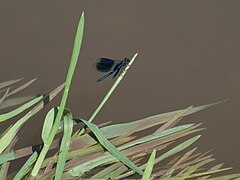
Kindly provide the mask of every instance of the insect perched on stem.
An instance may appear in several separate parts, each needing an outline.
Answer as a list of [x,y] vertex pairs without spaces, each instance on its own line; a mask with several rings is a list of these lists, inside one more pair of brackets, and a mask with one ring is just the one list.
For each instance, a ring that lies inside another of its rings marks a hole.
[[123,58],[125,59],[120,61],[118,60],[114,60],[106,58],[101,58],[98,63],[97,61],[96,68],[99,72],[108,73],[106,74],[97,80],[97,82],[99,82],[103,80],[108,77],[114,73],[113,78],[117,76],[119,73],[119,75],[121,74],[120,71],[122,71],[125,66],[130,62],[130,60],[126,58]]

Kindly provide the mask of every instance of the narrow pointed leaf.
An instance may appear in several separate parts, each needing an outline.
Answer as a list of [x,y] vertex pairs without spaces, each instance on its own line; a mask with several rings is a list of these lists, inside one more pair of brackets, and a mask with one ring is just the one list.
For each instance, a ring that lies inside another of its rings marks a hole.
[[237,180],[240,178],[240,173],[236,173],[236,174],[227,175],[219,177],[209,178],[209,180],[234,180],[232,179]]
[[0,110],[6,108],[17,105],[24,103],[33,99],[37,97],[35,96],[24,96],[26,97],[21,97],[8,99],[1,104],[0,105]]
[[[219,170],[223,165],[223,163],[219,164],[218,164],[213,167],[208,170],[210,171],[215,170]],[[211,176],[209,175],[205,176],[204,176],[198,179],[199,180],[205,180],[209,178]]]
[[173,171],[179,164],[181,164],[186,161],[187,158],[192,155],[194,151],[196,151],[197,148],[195,148],[191,150],[184,154],[181,158],[177,160],[178,161],[174,163],[171,168],[169,168],[163,176],[165,176],[169,173],[171,172],[169,171]]
[[21,113],[38,102],[43,98],[43,96],[39,96],[41,97],[38,97],[30,101],[15,109],[7,113],[3,114],[0,115],[0,122],[6,121],[7,120]]
[[110,173],[103,177],[103,179],[115,179],[115,177],[117,177],[128,170],[128,167],[123,164],[121,164],[121,166],[114,170]]
[[182,175],[184,176],[188,176],[192,174],[196,171],[201,167],[208,163],[212,162],[213,161],[215,160],[213,159],[208,159],[206,160],[191,166],[187,167],[187,168],[186,172]]
[[31,85],[36,79],[36,78],[26,83],[21,86],[10,92],[8,96],[15,94],[24,89]]
[[73,123],[72,116],[69,110],[68,112],[67,110],[66,115],[64,115],[64,132],[63,137],[61,143],[59,157],[57,163],[56,171],[55,176],[55,178],[56,180],[61,179],[63,172],[66,160],[67,160],[67,156],[69,147],[71,140],[71,136],[73,128]]
[[[10,162],[6,162],[3,164],[2,165],[0,169],[0,178],[1,180],[5,180],[7,176],[10,164]],[[4,153],[8,153],[8,152],[12,151],[13,147],[14,147],[18,140],[18,137],[15,137],[8,147],[6,149],[4,152]]]
[[81,47],[83,37],[84,23],[84,11],[81,16],[80,20],[78,24],[77,31],[75,37],[70,63],[67,75],[66,80],[65,86],[63,94],[57,115],[49,137],[49,140],[47,144],[44,144],[44,146],[39,156],[37,161],[34,166],[33,171],[32,169],[31,175],[33,178],[37,176],[38,173],[46,155],[58,130],[60,121],[62,117],[63,113],[67,100],[71,84],[73,76],[75,70],[79,55]]
[[9,93],[9,88],[8,88],[5,93],[0,99],[0,106],[2,104],[7,97]]
[[28,159],[20,169],[15,176],[13,180],[19,180],[23,178],[31,169],[31,167],[33,164],[37,159],[38,153],[35,151]]
[[6,162],[3,164],[2,165],[0,169],[0,179],[2,180],[6,179],[9,167],[10,163],[11,162]]
[[171,127],[172,124],[183,117],[184,117],[184,115],[191,111],[193,107],[194,106],[191,106],[183,110],[178,113],[171,119],[163,125],[156,131],[154,132],[156,133],[164,130],[170,127]]
[[185,130],[193,126],[195,124],[185,124],[187,125],[183,125],[168,129],[165,130],[158,133],[149,135],[142,138],[140,138],[134,141],[132,141],[124,145],[120,148],[124,149],[140,144],[142,144],[146,142],[160,138],[171,135],[172,134]]
[[199,135],[197,136],[196,136],[178,145],[172,149],[162,155],[157,158],[156,157],[155,163],[158,163],[167,158],[175,154],[176,154],[181,151],[185,149],[195,142],[196,141],[202,136]]
[[18,79],[14,80],[7,81],[0,83],[0,89],[15,83],[20,81],[23,79]]
[[[101,171],[96,174],[89,179],[94,179],[103,178],[103,177],[108,175],[108,174],[112,172],[116,169],[120,167],[120,166],[123,164],[119,162],[117,163],[116,163],[106,168],[105,168]],[[104,179],[106,179],[105,177]]]
[[147,165],[144,171],[144,173],[142,177],[142,180],[149,180],[151,179],[151,175],[153,170],[154,162],[156,154],[156,150],[155,148],[151,155],[147,163]]
[[[213,174],[219,173],[225,171],[227,171],[233,168],[223,168],[225,169],[221,169],[209,171],[200,173],[193,174],[188,176],[184,176],[184,175],[179,178],[186,179],[190,179],[203,176]],[[220,179],[218,176],[218,180]]]

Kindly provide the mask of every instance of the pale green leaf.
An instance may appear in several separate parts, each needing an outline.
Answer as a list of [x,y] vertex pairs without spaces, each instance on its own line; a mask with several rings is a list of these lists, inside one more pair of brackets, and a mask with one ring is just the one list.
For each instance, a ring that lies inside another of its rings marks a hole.
[[0,115],[0,122],[6,121],[7,120],[21,113],[25,110],[32,106],[38,102],[43,98],[43,96],[39,96],[41,97],[38,97],[30,101],[15,109],[7,113],[3,114]]
[[33,164],[36,160],[38,156],[38,153],[35,151],[28,159],[20,169],[15,176],[13,180],[19,180],[21,179],[30,171]]
[[0,105],[0,109],[2,109],[17,105],[24,103],[30,100],[31,100],[37,96],[27,96],[25,97],[21,97],[8,99],[6,100],[1,104]]
[[48,141],[50,133],[51,132],[55,117],[56,117],[57,109],[58,108],[52,108],[47,114],[45,118],[45,119],[42,130],[42,136],[41,136],[44,143],[46,143]]
[[61,179],[63,172],[66,160],[67,160],[67,156],[69,147],[71,140],[71,136],[73,128],[73,119],[70,111],[65,110],[64,121],[64,132],[60,147],[60,151],[56,169],[55,178],[56,180]]
[[153,170],[154,164],[156,153],[156,149],[154,149],[147,163],[147,165],[144,171],[144,173],[142,177],[142,180],[149,180],[151,179],[151,175]]

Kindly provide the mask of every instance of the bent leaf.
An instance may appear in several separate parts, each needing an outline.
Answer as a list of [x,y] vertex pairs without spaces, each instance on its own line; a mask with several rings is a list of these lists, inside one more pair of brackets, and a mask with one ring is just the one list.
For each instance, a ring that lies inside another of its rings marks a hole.
[[120,161],[124,163],[127,166],[135,171],[141,175],[143,174],[142,170],[138,167],[132,162],[122,153],[106,139],[102,133],[97,126],[92,123],[91,123],[87,121],[83,121],[89,128],[94,134],[97,138],[101,144],[102,145],[116,158]]

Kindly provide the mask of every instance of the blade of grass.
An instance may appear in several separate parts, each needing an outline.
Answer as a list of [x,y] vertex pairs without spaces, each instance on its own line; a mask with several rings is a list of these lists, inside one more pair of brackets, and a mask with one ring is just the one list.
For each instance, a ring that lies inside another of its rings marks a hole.
[[165,130],[158,133],[149,135],[138,139],[134,141],[132,141],[126,144],[125,144],[120,148],[124,149],[140,144],[142,144],[146,142],[150,141],[163,137],[168,136],[175,133],[186,130],[187,129],[193,126],[195,124],[185,124],[187,125],[183,125],[168,129]]
[[54,166],[56,161],[57,161],[57,153],[54,154],[56,155],[54,155],[52,160],[50,161],[49,162],[44,170],[44,171],[43,175],[44,174],[51,172],[51,170],[52,170]]
[[24,78],[20,78],[22,79],[19,79],[7,81],[0,83],[0,89],[15,83],[20,81]]
[[[120,175],[128,170],[128,167],[123,164],[119,162],[120,166],[116,169],[114,170],[110,173],[104,176],[103,179],[114,179]],[[140,162],[143,158],[139,158],[139,159],[133,161],[135,164]]]
[[9,93],[10,88],[7,89],[4,95],[0,100],[0,106],[6,98],[24,89],[34,82],[36,79],[36,78],[28,82],[21,86]]
[[0,110],[6,108],[17,105],[24,103],[33,99],[37,97],[38,96],[26,96],[24,97],[20,97],[16,98],[8,99],[1,104],[0,105]]
[[7,97],[9,93],[9,87],[1,98],[0,101],[0,106],[2,104]]
[[[8,171],[10,164],[10,162],[4,162],[6,163],[2,164],[0,171],[0,178],[1,180],[5,180],[7,176]],[[18,140],[18,139],[19,138],[15,137],[8,147],[6,149],[4,152],[4,153],[8,153],[8,152],[12,151],[13,147],[14,147]]]
[[44,146],[33,169],[31,173],[32,178],[33,177],[36,177],[39,171],[43,161],[54,138],[59,126],[59,123],[61,119],[65,106],[67,100],[71,82],[74,72],[77,62],[79,55],[83,37],[84,21],[84,13],[82,13],[78,26],[77,31],[74,42],[72,54],[69,68],[66,79],[66,84],[64,90],[64,91],[57,116],[54,123],[51,133],[49,137],[49,142],[44,144]]
[[16,156],[15,158],[15,152],[13,151],[11,152],[6,154],[2,154],[0,158],[0,165],[6,162],[10,161],[15,160]]
[[43,97],[44,96],[39,96],[41,97],[38,97],[30,101],[15,109],[11,111],[4,114],[1,114],[0,117],[0,122],[6,121],[7,120],[21,113],[27,109],[40,101]]
[[[129,154],[131,154],[130,159],[134,159],[143,158],[151,153],[152,153],[153,150],[156,149],[156,151],[160,151],[165,149],[170,145],[174,143],[175,142],[168,142],[170,143],[165,143],[161,145],[158,145],[162,143],[160,143],[153,146],[153,145],[148,147],[146,143],[146,147],[143,147],[144,144],[136,146],[132,147],[134,148],[127,149],[123,151],[124,153]],[[130,153],[130,151],[134,151],[132,152]]]
[[[170,135],[166,137],[161,138],[147,142],[144,143],[136,146],[134,146],[131,148],[125,149],[127,150],[123,152],[131,151],[130,152],[135,154],[136,153],[144,151],[147,149],[153,148],[157,146],[159,146],[163,144],[163,145],[169,143],[173,143],[173,141],[182,137],[190,134],[195,132],[195,130],[188,130],[184,132],[175,133],[177,134]],[[120,146],[119,149],[120,151],[123,147],[127,147],[123,145],[124,146]]]
[[101,171],[92,176],[90,179],[94,179],[92,180],[102,178],[112,172],[118,168],[123,164],[119,162],[117,163],[116,163],[106,168],[105,168]]
[[19,87],[14,90],[7,95],[9,96],[15,94],[24,89],[31,85],[37,78],[33,79]]
[[186,113],[191,111],[193,107],[194,106],[191,106],[187,108],[182,111],[174,116],[174,117],[163,125],[156,131],[154,132],[156,133],[164,130],[171,126],[173,123],[179,119],[181,119]]
[[180,144],[167,152],[155,159],[155,164],[160,162],[165,159],[175,154],[176,154],[185,149],[195,142],[196,141],[201,137],[201,135],[197,135],[199,136],[196,136]]
[[123,164],[121,164],[120,167],[119,167],[103,177],[102,179],[115,179],[115,177],[117,177],[128,170],[128,167]]
[[[208,170],[209,171],[216,170],[220,169],[223,165],[223,163],[219,164],[218,164]],[[209,175],[205,176],[200,177],[202,178],[198,178],[198,180],[205,180],[209,178],[211,176]]]
[[58,112],[57,108],[52,108],[47,114],[45,118],[42,130],[42,136],[41,136],[44,143],[46,143],[48,140],[50,135],[50,131],[51,132],[54,121],[54,120],[56,116],[57,110]]
[[171,167],[161,176],[167,176],[167,174],[168,174],[172,171],[174,171],[177,166],[182,163],[189,157],[193,154],[194,150],[195,152],[197,148],[195,148],[191,150],[186,153],[173,164],[172,167]]
[[[184,180],[185,179],[190,179],[203,176],[217,173],[230,170],[231,169],[233,168],[223,168],[225,169],[221,169],[210,171],[200,173],[194,174],[187,176],[181,176],[180,178]],[[219,177],[218,180],[220,179]]]
[[56,180],[61,179],[63,172],[66,160],[67,160],[67,156],[69,147],[71,140],[71,136],[73,128],[73,125],[72,114],[70,113],[71,112],[66,110],[64,117],[64,132],[60,148],[59,158],[58,158],[56,170],[55,174],[55,178]]
[[19,180],[23,178],[28,172],[30,172],[31,169],[33,164],[37,159],[38,155],[39,154],[35,151],[28,159],[20,169],[15,176],[13,180]]
[[[80,149],[75,150],[70,152],[68,156],[68,159],[76,158],[77,157],[86,156],[86,155],[104,151],[104,147],[99,143],[96,144],[92,146]],[[136,136],[122,136],[120,137],[114,138],[110,140],[109,141],[115,146],[119,146],[128,142],[136,138]]]
[[[190,160],[187,161],[189,162],[186,162],[176,167],[175,168],[175,169],[179,169],[180,171],[175,175],[178,176],[182,176],[184,174],[188,167],[195,164],[209,159],[213,159],[212,156],[213,155],[207,155],[209,156],[205,156],[201,158],[197,157],[197,156],[194,156],[198,158]],[[201,156],[201,153],[200,154]]]
[[151,175],[153,170],[154,162],[156,154],[156,150],[155,148],[151,155],[147,163],[147,165],[144,171],[144,173],[142,177],[142,180],[149,180],[151,179]]
[[209,178],[209,180],[240,180],[236,178],[240,178],[240,173],[238,173],[236,174],[227,175],[219,177]]
[[206,160],[191,166],[187,167],[187,168],[184,174],[182,175],[185,176],[189,176],[199,169],[201,167],[208,163],[212,162],[213,161],[215,160],[213,159],[208,159]]
[[1,180],[5,180],[7,175],[10,163],[11,162],[6,162],[3,164],[2,165],[0,169],[0,178]]

